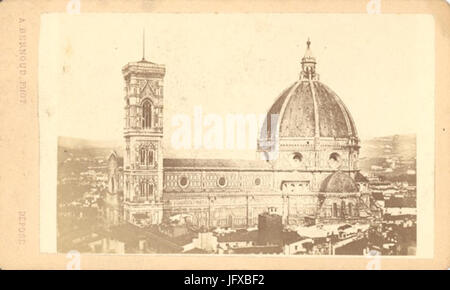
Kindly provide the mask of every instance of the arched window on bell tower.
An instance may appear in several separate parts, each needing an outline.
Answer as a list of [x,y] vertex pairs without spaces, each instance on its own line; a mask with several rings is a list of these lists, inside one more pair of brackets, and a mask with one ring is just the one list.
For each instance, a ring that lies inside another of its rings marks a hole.
[[148,199],[153,196],[153,184],[151,183],[147,183],[147,194],[146,198]]
[[147,159],[146,161],[148,162],[146,162],[148,166],[154,165],[153,164],[153,152],[154,151],[150,150],[148,151],[147,152]]
[[140,196],[141,198],[145,197],[145,184],[146,183],[142,182],[140,184]]
[[145,165],[146,153],[146,149],[143,147],[141,147],[139,151],[140,157],[140,163],[141,165]]
[[142,128],[145,129],[151,128],[152,124],[152,109],[151,102],[148,100],[147,100],[143,102],[142,107],[143,115],[142,124]]
[[139,162],[139,164],[142,166],[153,166],[154,162],[154,151],[145,147],[141,147],[138,152],[139,152],[139,158],[138,156]]
[[110,179],[110,191],[111,193],[115,193],[115,190],[114,179],[112,176]]
[[152,183],[148,181],[144,181],[140,183],[140,197],[146,200],[153,199],[154,189],[153,183]]

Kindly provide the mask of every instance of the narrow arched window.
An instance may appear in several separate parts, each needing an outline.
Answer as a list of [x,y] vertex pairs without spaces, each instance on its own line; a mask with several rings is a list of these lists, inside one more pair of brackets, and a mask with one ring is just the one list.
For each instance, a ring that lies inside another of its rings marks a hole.
[[142,119],[144,129],[151,128],[151,124],[152,120],[151,113],[152,110],[150,101],[147,100],[146,102],[145,100],[142,106],[143,112],[143,121]]
[[140,185],[140,193],[141,197],[145,197],[145,185],[146,184],[142,183]]
[[115,193],[114,180],[114,179],[112,176],[110,179],[111,189],[111,193]]
[[332,217],[336,218],[338,215],[337,203],[333,203],[332,206]]
[[346,206],[345,201],[342,201],[341,204],[341,217],[345,217],[346,215]]
[[140,151],[140,163],[141,165],[145,165],[146,155],[145,157],[146,153],[145,155],[146,151],[145,148],[141,148]]
[[153,163],[153,151],[151,150],[150,149],[147,153],[147,165],[152,165]]
[[153,195],[153,184],[149,183],[147,185],[147,195],[146,197],[148,198]]
[[354,204],[350,203],[348,205],[348,212],[349,216],[353,216],[354,215],[353,212],[353,205]]

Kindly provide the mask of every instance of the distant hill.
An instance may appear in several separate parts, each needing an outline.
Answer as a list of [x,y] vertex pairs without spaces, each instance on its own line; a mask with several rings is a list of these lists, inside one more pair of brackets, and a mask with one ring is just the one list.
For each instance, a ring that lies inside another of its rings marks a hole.
[[118,141],[112,140],[93,140],[78,138],[59,136],[58,139],[58,146],[67,148],[72,149],[89,149],[96,148],[100,149],[102,148],[117,149],[121,149],[123,145],[123,141],[119,140]]
[[416,180],[416,135],[395,135],[393,136],[380,137],[362,141],[361,144],[359,166],[363,172],[375,174],[383,180],[396,181],[407,181],[411,184],[415,184]]
[[[415,159],[416,155],[416,136],[412,134],[407,135],[396,135],[372,138],[361,142],[360,157],[361,161],[366,160],[374,160],[378,159],[383,160],[390,157],[398,157],[403,160],[410,159]],[[119,140],[93,140],[69,137],[58,137],[58,145],[59,149],[74,151],[87,150],[95,154],[109,154],[112,150],[116,150],[120,154],[122,154],[123,148],[123,141]],[[168,149],[165,153],[166,157],[174,155]]]
[[395,156],[400,157],[403,159],[414,159],[416,156],[416,135],[412,134],[406,135],[394,135],[390,136],[378,137],[372,139],[366,140],[362,140],[361,144],[360,155],[361,159],[368,158],[383,158],[389,156]]
[[101,166],[105,164],[99,162],[100,160],[105,161],[113,150],[119,153],[122,153],[123,149],[122,145],[120,141],[106,141],[90,140],[78,138],[64,137],[58,137],[58,176],[62,177],[66,176],[70,176],[73,174],[78,174],[83,171],[87,170],[88,166]]

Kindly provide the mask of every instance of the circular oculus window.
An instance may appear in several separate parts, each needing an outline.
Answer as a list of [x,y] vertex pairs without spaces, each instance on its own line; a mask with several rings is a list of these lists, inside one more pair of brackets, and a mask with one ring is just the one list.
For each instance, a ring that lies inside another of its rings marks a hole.
[[303,158],[302,154],[298,152],[294,153],[292,158],[293,158],[294,161],[299,163],[302,162]]
[[342,161],[341,157],[338,153],[334,152],[330,154],[328,162],[331,168],[336,169],[340,167],[342,163]]
[[300,153],[298,152],[296,152],[291,155],[290,163],[294,166],[300,166],[304,160],[304,156]]
[[226,186],[227,182],[225,178],[226,177],[220,177],[218,180],[218,185],[222,187]]
[[179,185],[184,188],[185,187],[187,186],[189,182],[187,177],[186,176],[182,176],[184,177],[181,177],[179,181]]

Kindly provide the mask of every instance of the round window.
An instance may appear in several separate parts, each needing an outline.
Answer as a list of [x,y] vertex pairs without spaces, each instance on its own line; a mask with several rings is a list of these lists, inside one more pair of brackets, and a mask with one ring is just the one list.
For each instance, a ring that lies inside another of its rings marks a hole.
[[331,168],[336,169],[340,167],[341,163],[342,162],[341,157],[338,153],[334,152],[330,154],[329,159],[328,161]]
[[188,181],[187,177],[183,176],[184,177],[181,177],[179,182],[180,186],[185,187],[188,185]]
[[335,161],[339,161],[340,159],[340,155],[338,153],[334,152],[332,154],[331,152],[329,159],[331,159]]
[[256,186],[259,186],[261,183],[261,179],[260,178],[256,178],[254,182]]
[[298,163],[302,162],[303,158],[302,154],[298,152],[297,152],[293,154],[293,158],[292,156],[294,162]]
[[226,181],[225,177],[220,177],[218,180],[218,184],[223,187],[224,186],[226,185]]

